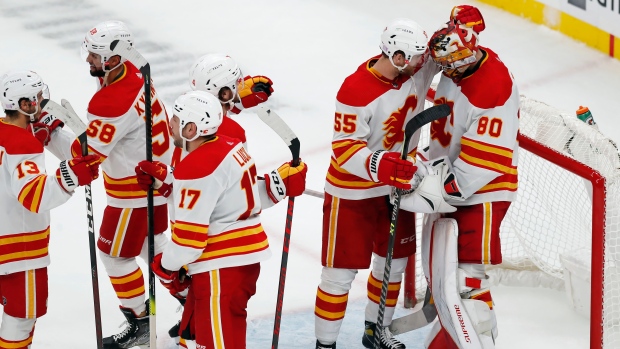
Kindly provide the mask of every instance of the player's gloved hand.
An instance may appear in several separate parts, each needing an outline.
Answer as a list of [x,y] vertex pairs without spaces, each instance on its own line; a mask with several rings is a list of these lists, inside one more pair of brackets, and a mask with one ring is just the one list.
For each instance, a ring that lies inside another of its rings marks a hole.
[[379,182],[405,190],[409,190],[413,187],[410,182],[417,169],[411,160],[402,160],[399,152],[389,152],[382,150],[378,150],[371,154],[367,160],[367,170],[371,178],[375,182]]
[[240,88],[238,92],[241,103],[244,108],[250,108],[267,101],[268,98],[274,91],[272,87],[273,83],[268,77],[262,76],[245,76],[242,88]]
[[101,160],[99,156],[95,154],[91,154],[83,157],[77,157],[70,160],[65,160],[61,162],[56,174],[56,178],[59,183],[67,192],[71,192],[78,186],[88,185],[99,176],[99,167]]
[[485,28],[485,23],[482,15],[478,8],[470,5],[460,5],[454,7],[451,12],[450,19],[456,22],[456,24],[461,24],[470,27],[477,33],[482,32]]
[[158,161],[150,162],[146,160],[142,160],[135,168],[135,172],[138,180],[138,184],[142,190],[147,191],[151,188],[156,189],[162,196],[167,197],[172,193],[172,175],[170,174],[166,165]]
[[154,274],[161,282],[163,286],[167,288],[173,296],[179,298],[184,296],[191,283],[191,278],[186,274],[186,270],[182,268],[178,271],[171,271],[163,268],[161,261],[163,254],[161,253],[155,256],[151,265]]
[[38,121],[33,123],[29,125],[35,137],[40,141],[43,146],[47,146],[51,138],[53,131],[60,127],[61,129],[64,125],[63,122],[47,112],[43,112],[40,117]]
[[300,158],[300,162],[297,167],[293,167],[290,162],[285,163],[276,170],[271,171],[271,173],[264,175],[267,193],[270,199],[276,204],[287,196],[294,197],[302,195],[305,190],[307,166]]

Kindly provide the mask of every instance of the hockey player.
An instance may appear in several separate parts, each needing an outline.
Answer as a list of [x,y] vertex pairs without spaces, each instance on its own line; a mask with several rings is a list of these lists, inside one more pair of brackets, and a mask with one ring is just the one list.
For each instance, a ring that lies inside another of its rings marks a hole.
[[[247,150],[247,143],[245,131],[237,122],[230,118],[228,113],[239,114],[243,109],[253,107],[266,101],[273,91],[271,80],[264,76],[247,76],[242,79],[242,73],[238,65],[231,57],[221,54],[208,54],[199,58],[193,65],[190,71],[189,78],[190,87],[195,90],[208,92],[219,99],[224,112],[222,123],[218,128],[218,134],[241,140]],[[262,209],[269,208],[282,200],[291,193],[295,196],[301,195],[305,189],[305,176],[307,172],[307,166],[302,162],[296,171],[289,173],[279,172],[289,168],[289,164],[285,163],[277,169],[259,178],[258,184]],[[174,147],[171,166],[174,168],[189,152],[180,147]],[[169,335],[179,342],[179,322],[169,330]],[[282,175],[291,177],[285,182],[279,179]],[[184,298],[177,297],[182,304],[184,304]],[[184,337],[193,338],[193,334],[188,334]],[[272,180],[270,176],[276,176],[276,181]],[[288,187],[281,184],[290,183]],[[175,226],[172,220],[170,226]],[[182,345],[184,340],[180,339]]]
[[[162,163],[141,161],[136,169],[137,174],[144,171],[147,182],[152,176],[155,188],[171,188],[175,223],[172,239],[162,254],[156,256],[152,266],[155,273],[163,282],[176,283],[179,277],[178,270],[186,264],[192,278],[181,327],[193,326],[197,348],[246,348],[246,309],[248,300],[255,292],[261,262],[270,256],[267,237],[260,223],[261,204],[254,161],[239,140],[216,133],[223,119],[223,109],[217,97],[203,91],[192,91],[180,96],[175,102],[171,128],[175,146],[184,148],[189,154],[174,168],[174,177]],[[284,172],[289,173],[297,170],[289,166]],[[287,176],[283,176],[283,182],[287,181]]]
[[[366,348],[374,348],[374,335],[380,336],[381,348],[400,349],[406,347],[392,335],[387,327],[391,322],[408,256],[415,254],[415,215],[410,212],[400,212],[390,276],[384,323],[376,325],[389,235],[391,209],[388,197],[392,187],[409,189],[416,167],[410,160],[401,160],[400,152],[403,145],[405,124],[424,108],[425,96],[437,68],[433,63],[423,64],[428,39],[423,29],[414,21],[407,19],[396,19],[388,25],[381,36],[381,55],[370,58],[344,81],[337,95],[332,146],[333,152],[326,179],[323,212],[322,261],[323,269],[316,296],[315,319],[316,348],[336,348],[336,340],[345,314],[349,291],[358,269],[367,269],[372,264],[372,271],[367,282],[368,300],[365,315],[365,330],[361,341]],[[418,132],[411,141],[410,154],[414,156],[419,138]]]
[[99,157],[94,154],[62,161],[54,176],[46,175],[44,152],[41,140],[34,136],[32,130],[27,130],[29,125],[39,120],[41,113],[41,100],[49,97],[47,87],[38,74],[30,71],[14,71],[0,76],[1,91],[0,100],[6,116],[0,120],[0,208],[0,220],[2,227],[0,234],[0,288],[4,309],[0,329],[0,348],[30,349],[36,320],[47,313],[48,282],[47,267],[51,261],[48,253],[50,230],[50,210],[68,201],[77,186],[86,185],[98,177]]
[[439,316],[427,338],[426,347],[430,349],[466,347],[492,349],[497,332],[492,300],[485,270],[485,265],[502,263],[499,228],[511,202],[516,198],[518,149],[517,136],[519,125],[519,93],[512,75],[494,51],[478,44],[478,33],[486,27],[483,18],[478,8],[462,4],[452,10],[450,21],[434,33],[429,42],[430,55],[443,71],[435,96],[435,104],[448,104],[453,112],[448,118],[434,121],[431,126],[429,153],[430,159],[446,156],[454,174],[447,179],[441,193],[448,203],[457,207],[456,212],[443,214],[443,218],[424,226],[424,252],[431,252],[424,259],[425,274],[430,284]]
[[[129,348],[147,343],[149,339],[148,313],[145,302],[145,287],[143,274],[136,260],[137,255],[147,260],[147,193],[139,186],[134,169],[136,163],[145,159],[145,101],[143,76],[133,64],[112,52],[110,46],[111,42],[118,39],[133,43],[133,36],[125,24],[119,21],[106,21],[96,25],[86,33],[82,47],[83,56],[90,67],[90,75],[96,78],[98,89],[88,104],[87,117],[89,123],[87,131],[89,152],[101,156],[108,205],[104,211],[97,244],[99,255],[121,304],[120,309],[127,320],[127,327],[120,333],[103,339],[104,348]],[[151,90],[152,132],[153,160],[169,163],[171,158],[168,116],[153,86]],[[163,234],[168,224],[166,199],[161,192],[154,191],[154,219],[155,253],[161,253],[167,241]],[[79,145],[77,141],[73,143],[73,152],[79,153]]]

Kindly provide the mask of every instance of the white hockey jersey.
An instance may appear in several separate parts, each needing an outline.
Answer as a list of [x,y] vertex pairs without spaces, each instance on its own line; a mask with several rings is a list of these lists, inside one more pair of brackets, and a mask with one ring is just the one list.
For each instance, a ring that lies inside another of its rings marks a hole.
[[44,150],[40,142],[28,131],[17,126],[7,123],[0,118],[0,221],[2,225],[0,232],[0,275],[49,266],[50,260],[48,252],[50,228],[50,210],[66,202],[72,195],[61,187],[55,176],[50,176],[46,174]]
[[517,135],[519,127],[519,93],[513,77],[504,64],[494,52],[487,48],[480,47],[486,54],[481,60],[478,67],[473,73],[456,83],[447,76],[442,75],[435,96],[435,104],[448,104],[452,110],[451,116],[432,122],[428,157],[432,159],[443,156],[448,156],[452,164],[461,192],[467,199],[461,202],[448,202],[453,205],[470,205],[486,202],[515,200],[518,183],[517,165],[518,161],[518,148]]
[[[109,206],[124,208],[147,207],[146,194],[138,185],[134,167],[140,162],[146,159],[145,108],[144,80],[139,70],[128,61],[125,61],[123,74],[109,85],[103,86],[94,94],[88,106],[87,118],[89,123],[87,131],[89,152],[98,154],[103,160],[101,167]],[[159,99],[151,83],[152,140],[153,160],[169,165],[171,160],[172,153],[167,113],[163,104]],[[53,137],[49,149],[54,148],[54,154],[64,154],[63,145],[57,144],[68,139],[60,133]],[[72,157],[82,155],[77,139],[71,147]],[[154,196],[154,205],[161,205],[167,202],[156,190]]]
[[256,168],[253,160],[238,140],[221,135],[210,141],[206,142],[183,158],[174,170],[173,191],[171,197],[173,202],[175,223],[171,242],[165,248],[162,258],[162,266],[169,270],[177,270],[184,265],[188,265],[190,275],[222,268],[258,263],[270,257],[268,241],[260,221],[261,206],[258,190]]
[[[372,58],[360,65],[357,71],[345,79],[337,95],[331,161],[326,178],[325,191],[333,196],[356,200],[380,196],[389,194],[391,189],[387,184],[373,182],[367,169],[368,158],[374,151],[383,150],[401,152],[404,140],[404,128],[407,122],[424,109],[425,97],[434,75],[439,71],[438,67],[430,60],[412,77],[403,74],[392,81],[382,76],[372,67],[380,56]],[[411,140],[409,153],[415,157],[420,132],[416,132]]]

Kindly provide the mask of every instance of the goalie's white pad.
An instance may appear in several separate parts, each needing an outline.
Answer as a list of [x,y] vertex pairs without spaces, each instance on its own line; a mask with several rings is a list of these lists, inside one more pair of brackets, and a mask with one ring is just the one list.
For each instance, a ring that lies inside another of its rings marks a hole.
[[487,304],[481,301],[461,299],[460,290],[457,247],[458,231],[457,220],[442,218],[436,220],[431,231],[430,255],[428,259],[431,273],[431,290],[441,323],[452,339],[462,348],[490,349],[495,348],[492,337],[480,333],[490,333],[492,326],[492,320],[490,310]]
[[[412,181],[412,185],[415,189],[413,192],[401,195],[400,208],[409,212],[426,213],[432,213],[453,212],[457,209],[445,201],[444,188],[444,183],[446,178],[451,172],[449,162],[442,158],[427,162],[418,161],[418,169]],[[393,193],[391,197],[393,202]]]

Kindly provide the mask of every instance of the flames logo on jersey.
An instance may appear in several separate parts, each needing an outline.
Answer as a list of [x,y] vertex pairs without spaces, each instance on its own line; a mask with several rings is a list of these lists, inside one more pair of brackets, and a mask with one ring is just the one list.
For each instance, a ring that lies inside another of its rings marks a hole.
[[438,120],[433,121],[430,128],[431,140],[437,140],[444,148],[449,146],[452,138],[452,134],[446,130],[446,125],[449,120],[451,126],[454,126],[454,102],[448,100],[444,97],[434,100],[434,105],[447,104],[450,108],[451,112],[448,118],[442,118]]
[[403,106],[393,113],[384,121],[382,130],[385,131],[385,135],[383,139],[383,148],[390,151],[396,144],[404,141],[404,126],[408,112],[414,110],[417,105],[417,95],[409,95],[407,98]]

